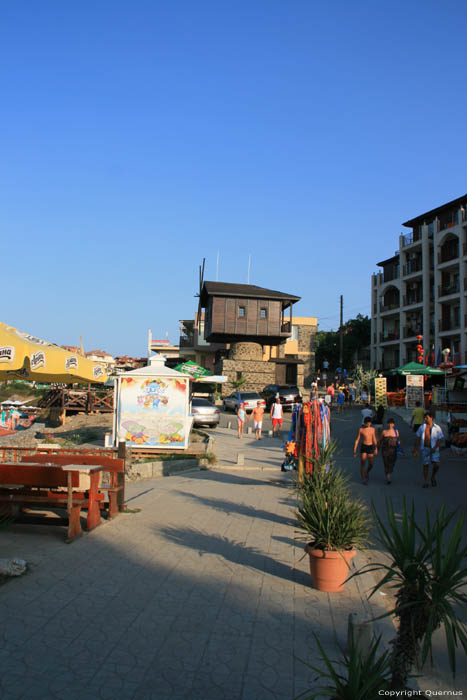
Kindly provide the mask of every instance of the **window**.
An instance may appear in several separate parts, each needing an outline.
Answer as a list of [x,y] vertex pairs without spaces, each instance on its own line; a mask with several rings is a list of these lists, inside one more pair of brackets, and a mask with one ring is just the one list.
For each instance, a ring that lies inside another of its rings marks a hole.
[[267,319],[267,308],[262,307],[261,309],[260,307],[260,319]]
[[240,318],[244,318],[246,315],[246,307],[244,306],[239,306],[238,309],[238,317]]
[[243,376],[241,371],[237,371],[236,374],[236,379],[237,381],[241,380]]

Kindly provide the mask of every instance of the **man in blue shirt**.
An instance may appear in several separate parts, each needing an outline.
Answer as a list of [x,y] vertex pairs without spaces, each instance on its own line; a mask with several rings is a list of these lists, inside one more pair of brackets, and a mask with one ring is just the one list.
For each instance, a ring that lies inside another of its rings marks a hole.
[[424,422],[418,429],[416,433],[413,455],[416,456],[421,452],[424,475],[424,481],[423,488],[429,487],[428,479],[430,463],[432,464],[431,485],[437,487],[437,482],[435,476],[439,469],[440,465],[440,454],[439,449],[440,443],[444,436],[441,427],[434,422],[431,414],[427,412],[424,417]]

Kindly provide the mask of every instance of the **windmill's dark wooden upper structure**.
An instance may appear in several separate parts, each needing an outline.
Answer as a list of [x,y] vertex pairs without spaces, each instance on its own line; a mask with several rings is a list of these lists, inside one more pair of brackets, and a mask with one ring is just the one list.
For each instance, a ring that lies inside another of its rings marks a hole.
[[[200,295],[200,308],[205,308],[205,326],[204,333],[206,341],[219,343],[254,342],[269,345],[279,345],[291,336],[292,305],[301,297],[251,285],[207,281],[202,284]],[[284,311],[290,307],[290,319],[284,319]]]

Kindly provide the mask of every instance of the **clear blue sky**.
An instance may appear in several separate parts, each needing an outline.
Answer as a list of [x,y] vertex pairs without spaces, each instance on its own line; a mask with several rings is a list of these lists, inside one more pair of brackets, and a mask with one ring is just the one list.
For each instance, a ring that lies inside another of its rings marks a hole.
[[215,279],[217,250],[220,254],[220,280],[246,283],[249,253],[252,257],[251,283],[301,295],[295,314],[318,316],[323,330],[338,326],[339,295],[344,294],[345,319],[369,311],[370,275],[377,261],[394,253],[403,221],[467,192],[467,4],[463,1],[407,1],[224,0],[83,0],[79,2],[16,0],[0,4],[0,218],[3,301],[0,320],[60,344],[76,344],[82,334],[86,350],[101,348],[116,354],[145,355],[147,332],[178,341],[178,319],[194,317],[200,260],[207,257],[206,279]]

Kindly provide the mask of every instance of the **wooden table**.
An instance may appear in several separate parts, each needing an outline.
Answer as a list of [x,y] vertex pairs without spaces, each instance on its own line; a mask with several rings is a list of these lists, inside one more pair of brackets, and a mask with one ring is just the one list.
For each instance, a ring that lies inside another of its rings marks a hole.
[[[82,507],[87,509],[87,531],[92,530],[100,524],[100,504],[104,499],[104,494],[99,491],[99,473],[108,469],[107,465],[84,465],[80,464],[50,465],[31,462],[24,463],[0,463],[0,503],[6,503],[26,505],[36,505],[44,504],[50,508],[66,508],[68,515],[67,519],[43,516],[39,519],[46,524],[68,524],[67,542],[82,534],[80,516]],[[90,476],[90,487],[85,491],[79,491],[80,473]],[[37,518],[32,517],[27,520],[39,524]]]

